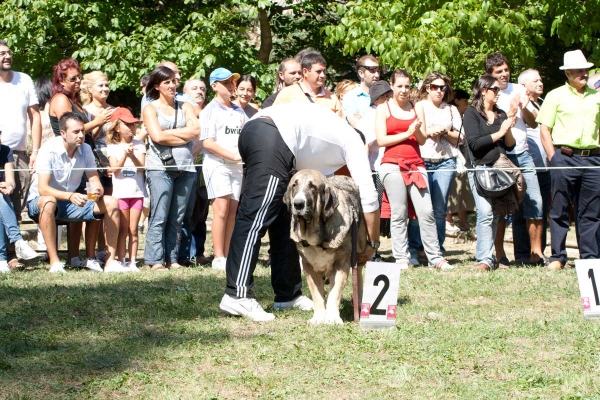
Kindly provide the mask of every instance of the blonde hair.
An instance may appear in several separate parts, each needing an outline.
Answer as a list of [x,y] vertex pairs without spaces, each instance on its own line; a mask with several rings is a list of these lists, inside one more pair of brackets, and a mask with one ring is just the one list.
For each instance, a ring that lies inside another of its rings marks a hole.
[[110,124],[107,130],[106,135],[106,143],[109,144],[117,144],[121,142],[121,140],[120,133],[115,128],[119,125],[120,121],[118,118],[117,120],[110,122]]
[[348,79],[344,79],[336,84],[336,88],[335,93],[340,100],[341,102],[344,95],[351,90],[355,88],[358,84],[357,82]]
[[81,82],[80,93],[80,97],[84,105],[90,104],[92,102],[91,87],[97,82],[101,80],[108,80],[108,76],[101,71],[93,71],[83,75],[83,78]]

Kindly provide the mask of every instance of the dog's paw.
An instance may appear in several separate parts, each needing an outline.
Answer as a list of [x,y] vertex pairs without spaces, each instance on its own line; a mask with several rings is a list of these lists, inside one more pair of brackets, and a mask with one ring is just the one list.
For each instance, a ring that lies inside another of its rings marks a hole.
[[337,313],[332,313],[330,314],[328,313],[325,318],[325,323],[330,324],[343,324],[343,322],[339,314],[339,312]]
[[325,323],[326,319],[325,317],[325,313],[321,312],[315,312],[312,318],[308,320],[308,323],[313,324],[321,324]]

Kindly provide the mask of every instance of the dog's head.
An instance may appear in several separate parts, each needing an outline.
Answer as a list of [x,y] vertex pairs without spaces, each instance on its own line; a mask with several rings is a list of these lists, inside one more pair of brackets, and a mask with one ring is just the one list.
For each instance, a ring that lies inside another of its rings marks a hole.
[[315,170],[303,170],[296,173],[291,179],[284,197],[284,202],[292,215],[303,219],[309,221],[316,217],[320,217],[324,221],[332,215],[338,205],[338,200],[334,192],[327,183],[327,180],[323,174]]

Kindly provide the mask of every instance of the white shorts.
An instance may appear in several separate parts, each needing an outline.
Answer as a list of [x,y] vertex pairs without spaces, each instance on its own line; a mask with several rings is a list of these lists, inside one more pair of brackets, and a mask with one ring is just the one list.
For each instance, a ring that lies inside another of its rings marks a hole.
[[214,167],[209,167],[203,166],[203,173],[206,184],[207,192],[209,199],[212,199],[229,195],[234,200],[239,201],[243,176],[243,166],[239,164],[225,164]]

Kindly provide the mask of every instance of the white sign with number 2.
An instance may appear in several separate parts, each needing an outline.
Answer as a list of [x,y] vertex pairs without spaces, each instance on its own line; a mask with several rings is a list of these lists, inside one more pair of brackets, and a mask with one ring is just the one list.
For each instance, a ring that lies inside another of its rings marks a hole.
[[575,260],[576,270],[580,291],[584,317],[590,319],[595,319],[600,318],[600,296],[599,292],[600,288],[600,260],[596,259],[589,259],[581,260]]
[[375,262],[367,262],[364,283],[363,295],[360,313],[360,327],[364,329],[378,329],[396,327],[396,313],[400,275],[400,265],[395,263]]

